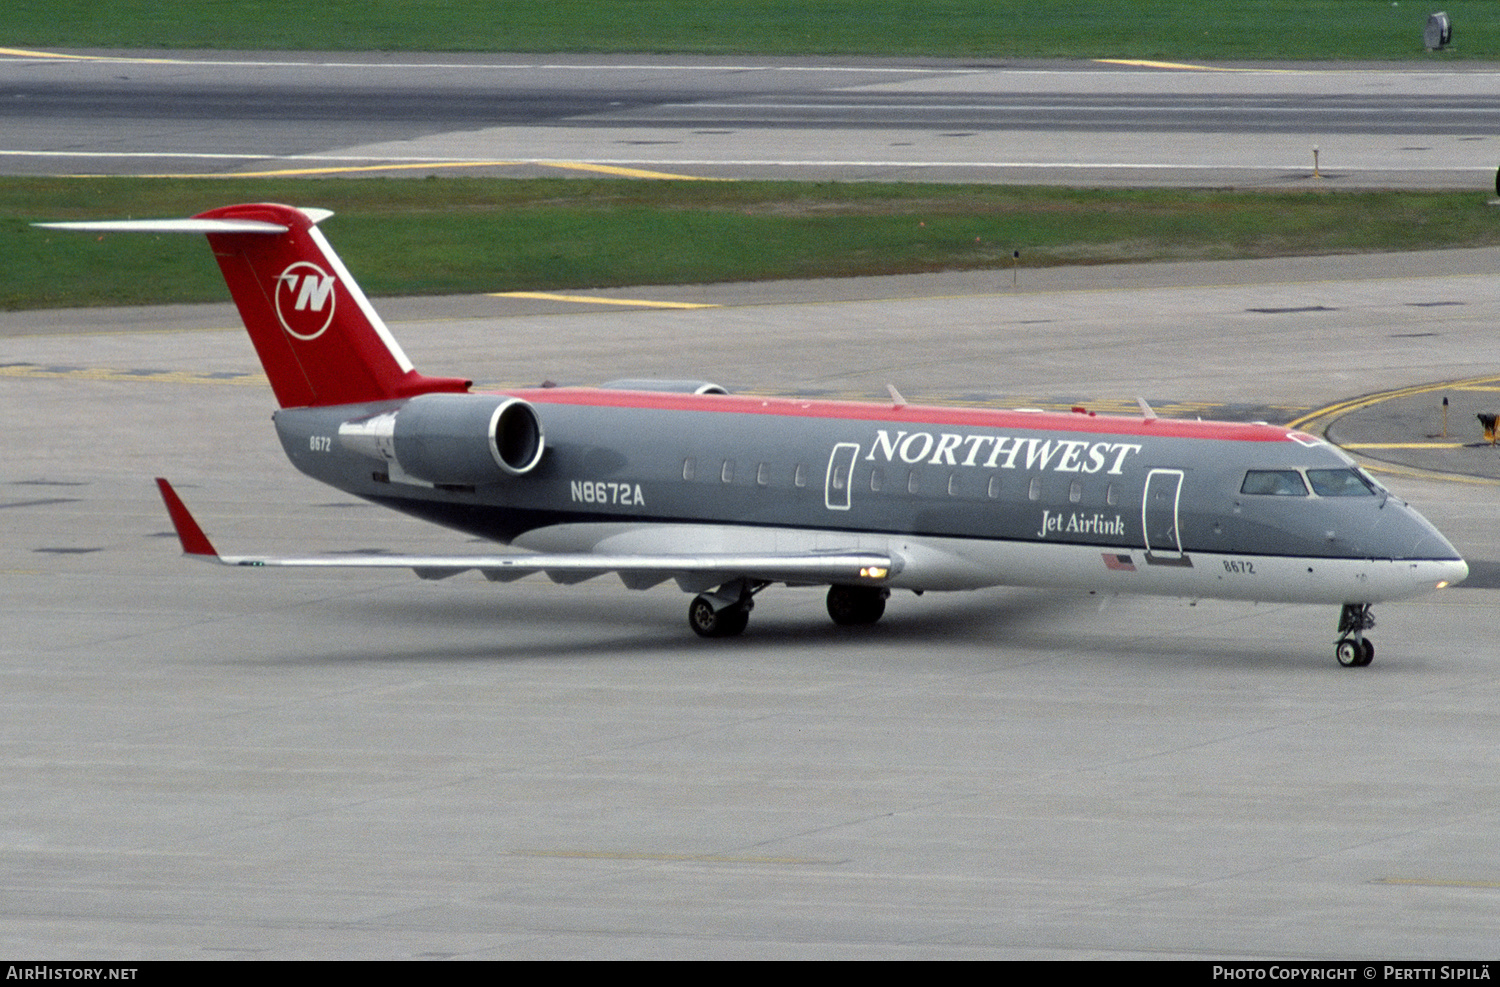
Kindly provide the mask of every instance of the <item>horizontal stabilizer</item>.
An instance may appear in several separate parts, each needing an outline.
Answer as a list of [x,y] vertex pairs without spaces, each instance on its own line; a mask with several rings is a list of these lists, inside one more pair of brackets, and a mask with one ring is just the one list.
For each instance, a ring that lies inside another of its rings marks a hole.
[[87,232],[136,232],[208,234],[213,233],[244,233],[281,234],[289,231],[289,227],[275,223],[252,220],[223,220],[187,218],[181,219],[91,221],[36,223],[31,225],[40,228]]
[[281,406],[303,408],[401,399],[429,393],[466,393],[470,386],[468,379],[426,376],[417,371],[318,226],[334,214],[330,210],[268,203],[248,203],[216,209],[188,218],[50,222],[33,224],[46,229],[95,233],[197,234],[205,236]]

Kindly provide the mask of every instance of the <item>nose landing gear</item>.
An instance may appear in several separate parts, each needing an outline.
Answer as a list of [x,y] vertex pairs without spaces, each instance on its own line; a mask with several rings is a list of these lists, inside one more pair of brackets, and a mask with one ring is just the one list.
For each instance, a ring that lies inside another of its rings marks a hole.
[[1367,667],[1374,659],[1374,643],[1364,637],[1364,632],[1374,627],[1375,623],[1370,604],[1345,604],[1342,609],[1338,629],[1341,635],[1336,644],[1335,654],[1340,665],[1346,667]]

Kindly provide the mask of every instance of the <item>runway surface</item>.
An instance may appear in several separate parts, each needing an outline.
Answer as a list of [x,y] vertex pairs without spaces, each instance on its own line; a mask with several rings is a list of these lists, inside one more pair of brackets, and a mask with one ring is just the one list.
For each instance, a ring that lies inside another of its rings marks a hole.
[[[576,587],[360,574],[221,570],[181,559],[150,478],[167,474],[224,551],[475,550],[467,539],[379,511],[307,480],[287,465],[270,429],[271,396],[228,307],[0,314],[0,407],[8,432],[0,474],[0,792],[0,942],[25,958],[1374,958],[1493,958],[1500,919],[1500,772],[1493,737],[1500,621],[1491,591],[1464,588],[1377,608],[1377,661],[1361,671],[1333,663],[1334,608],[1098,598],[1018,591],[896,597],[876,628],[834,628],[816,590],[768,590],[743,639],[703,642],[686,628],[686,596],[666,587],[635,594],[604,578]],[[494,383],[697,375],[756,392],[879,395],[893,382],[910,398],[1130,407],[1139,393],[1160,406],[1294,417],[1370,392],[1492,374],[1499,252],[1118,268],[991,274],[600,292],[614,301],[714,304],[694,310],[501,297],[377,301],[420,369]],[[1381,479],[1428,514],[1472,560],[1500,560],[1493,482],[1438,478],[1395,465]],[[1372,420],[1373,441],[1424,441],[1439,411],[1434,403]],[[1429,454],[1470,464],[1494,452],[1465,448]]]
[[[1354,671],[1333,664],[1333,609],[1000,592],[896,598],[877,628],[835,629],[816,590],[768,590],[744,638],[706,643],[685,627],[686,596],[665,588],[635,594],[604,578],[576,587],[373,575],[225,571],[181,559],[150,478],[168,475],[225,551],[474,551],[477,545],[318,487],[287,465],[270,429],[271,395],[228,306],[0,314],[0,406],[8,433],[0,463],[0,792],[0,942],[26,958],[1117,957],[1492,958],[1500,919],[1495,706],[1496,458],[1472,416],[1493,396],[1500,251],[1381,256],[965,275],[377,302],[419,367],[494,384],[694,376],[755,392],[880,398],[893,383],[910,399],[1132,411],[1140,394],[1164,413],[1310,421],[1364,454],[1475,563],[1474,587],[1378,608],[1376,664]],[[1488,187],[1497,160],[1492,69],[967,64],[694,59],[228,55],[0,53],[0,169],[13,173],[603,174],[1301,186]]]
[[1493,66],[1192,65],[1153,63],[733,58],[132,52],[34,52],[0,48],[0,170],[10,173],[163,174],[634,174],[682,176],[1272,187],[1492,188],[1500,156],[1500,100]]

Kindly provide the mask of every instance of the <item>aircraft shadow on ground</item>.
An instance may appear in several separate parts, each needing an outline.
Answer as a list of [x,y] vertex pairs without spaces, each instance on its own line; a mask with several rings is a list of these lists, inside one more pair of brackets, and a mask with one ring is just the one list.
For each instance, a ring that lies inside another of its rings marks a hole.
[[[368,631],[337,646],[280,660],[301,663],[579,660],[619,661],[646,657],[700,660],[728,655],[746,656],[790,649],[831,653],[857,648],[888,662],[892,655],[906,655],[914,666],[927,666],[944,651],[992,650],[997,665],[1081,653],[1199,666],[1246,662],[1261,666],[1305,666],[1322,651],[1323,640],[1295,640],[1288,646],[1262,639],[1171,633],[1178,624],[1164,611],[1165,633],[1111,632],[1109,611],[1100,613],[1100,598],[1089,594],[1001,590],[926,597],[918,602],[905,593],[893,597],[885,617],[873,627],[837,627],[802,600],[779,607],[773,596],[762,600],[743,636],[720,640],[701,640],[686,626],[686,598],[656,595],[639,603],[570,593],[553,598],[487,601],[471,594],[442,600],[426,594],[398,600],[359,597],[341,601],[350,624]],[[1171,611],[1174,601],[1148,601]],[[392,633],[368,632],[385,626]]]
[[1461,589],[1500,589],[1500,562],[1484,560],[1468,559],[1469,576],[1461,585]]

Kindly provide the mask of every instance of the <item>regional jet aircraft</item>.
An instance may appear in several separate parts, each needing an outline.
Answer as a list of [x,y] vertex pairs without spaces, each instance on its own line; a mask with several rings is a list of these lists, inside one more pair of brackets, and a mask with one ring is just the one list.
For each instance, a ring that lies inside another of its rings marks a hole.
[[689,626],[704,638],[743,633],[756,595],[772,584],[827,585],[827,611],[838,625],[872,624],[880,618],[892,590],[955,591],[1000,585],[1340,605],[1336,658],[1343,666],[1367,666],[1373,657],[1371,604],[1445,587],[1466,577],[1467,564],[1437,530],[1336,448],[1317,437],[1270,425],[1160,419],[1143,404],[1141,417],[908,406],[895,391],[886,405],[737,396],[700,381],[619,381],[596,388],[546,387],[477,394],[466,379],[424,376],[415,369],[317,226],[329,211],[245,203],[178,220],[38,224],[56,229],[205,233],[280,404],[273,423],[295,467],[338,489],[411,515],[527,551],[468,556],[241,557],[219,555],[165,479],[158,483],[186,554],[236,566],[403,567],[435,580],[473,569],[500,583],[538,572],[565,584],[612,572],[636,590],[672,580],[690,594]]

